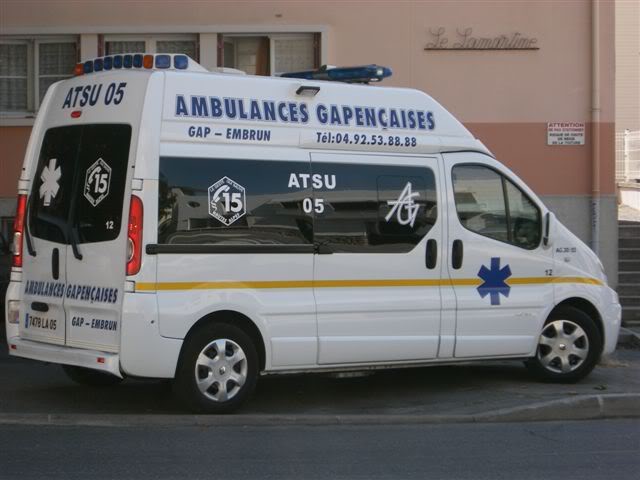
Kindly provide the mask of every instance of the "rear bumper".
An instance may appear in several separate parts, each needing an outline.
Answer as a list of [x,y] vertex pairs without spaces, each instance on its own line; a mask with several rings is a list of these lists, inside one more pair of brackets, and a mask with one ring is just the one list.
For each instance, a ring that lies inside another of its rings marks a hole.
[[119,356],[118,354],[60,346],[27,340],[17,337],[9,337],[7,341],[9,348],[9,354],[13,356],[42,361],[52,363],[70,365],[88,368],[105,372],[116,376],[122,379],[122,374],[119,367]]

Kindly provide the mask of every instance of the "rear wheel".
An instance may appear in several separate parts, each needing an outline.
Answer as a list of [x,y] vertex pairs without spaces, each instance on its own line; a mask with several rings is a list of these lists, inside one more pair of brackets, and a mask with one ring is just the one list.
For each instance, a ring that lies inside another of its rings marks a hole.
[[234,411],[246,401],[254,389],[257,381],[258,369],[258,357],[252,341],[242,330],[232,325],[224,324],[213,324],[205,327],[195,333],[186,344],[177,370],[174,388],[177,396],[191,410],[201,413],[228,413]]
[[545,381],[560,383],[568,383],[575,382],[583,378],[592,371],[599,359],[602,345],[602,339],[593,319],[580,310],[568,306],[556,309],[550,316],[543,328],[538,340],[538,345],[536,356],[527,361],[528,368],[539,378]]
[[82,385],[102,387],[103,386],[112,386],[120,383],[123,379],[113,375],[96,370],[77,366],[63,365],[62,368],[70,379],[77,383]]

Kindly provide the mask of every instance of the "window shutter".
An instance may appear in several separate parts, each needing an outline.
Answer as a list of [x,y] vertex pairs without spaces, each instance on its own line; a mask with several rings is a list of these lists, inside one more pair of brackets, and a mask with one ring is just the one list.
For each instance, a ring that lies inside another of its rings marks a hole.
[[310,70],[314,68],[314,47],[313,34],[307,35],[298,35],[289,37],[281,36],[274,37],[272,43],[274,50],[274,64],[272,67],[272,74],[276,75],[287,72],[306,70]]
[[106,41],[106,55],[120,54],[127,53],[141,53],[146,51],[144,39],[139,41]]
[[77,57],[76,42],[62,42],[60,43],[40,43],[38,47],[39,53],[38,66],[38,82],[39,102],[41,101],[50,85],[60,80],[71,77]]
[[6,43],[0,44],[0,111],[10,112],[15,111],[28,111],[28,54],[29,46],[27,42],[23,43]]
[[158,53],[179,54],[185,54],[197,61],[198,59],[196,45],[196,41],[184,40],[158,40],[156,44],[156,50]]

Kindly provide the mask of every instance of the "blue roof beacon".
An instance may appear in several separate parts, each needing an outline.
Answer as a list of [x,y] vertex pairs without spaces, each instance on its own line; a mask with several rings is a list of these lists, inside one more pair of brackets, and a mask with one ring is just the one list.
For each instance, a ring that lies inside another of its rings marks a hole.
[[392,75],[392,70],[388,67],[373,64],[369,65],[350,67],[333,67],[325,65],[316,70],[284,73],[280,77],[305,79],[310,80],[321,80],[336,81],[348,83],[364,83],[379,82]]

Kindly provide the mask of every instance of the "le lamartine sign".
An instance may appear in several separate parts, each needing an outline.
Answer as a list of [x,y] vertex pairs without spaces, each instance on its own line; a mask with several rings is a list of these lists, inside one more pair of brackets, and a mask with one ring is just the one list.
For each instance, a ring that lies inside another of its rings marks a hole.
[[455,42],[450,40],[444,27],[439,27],[434,29],[429,29],[429,32],[432,37],[432,41],[426,44],[425,50],[538,50],[537,42],[537,38],[528,37],[518,32],[487,37],[488,36],[475,36],[471,27],[456,30]]

